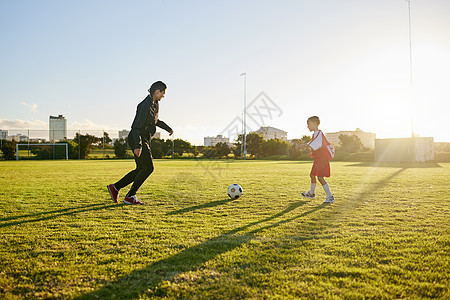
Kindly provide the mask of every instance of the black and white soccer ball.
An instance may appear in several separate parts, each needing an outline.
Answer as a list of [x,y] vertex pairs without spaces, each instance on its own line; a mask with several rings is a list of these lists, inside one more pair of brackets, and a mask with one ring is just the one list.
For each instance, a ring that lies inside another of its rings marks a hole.
[[233,184],[229,186],[227,190],[228,196],[232,199],[236,199],[243,195],[243,190],[241,186],[237,184]]

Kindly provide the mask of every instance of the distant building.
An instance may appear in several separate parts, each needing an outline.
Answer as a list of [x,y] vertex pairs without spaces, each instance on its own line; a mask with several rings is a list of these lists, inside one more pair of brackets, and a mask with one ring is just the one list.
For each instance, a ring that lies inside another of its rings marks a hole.
[[50,142],[54,142],[62,140],[67,139],[67,121],[63,115],[60,115],[56,117],[54,116],[50,116],[49,119],[49,140]]
[[215,137],[205,137],[204,140],[204,146],[214,146],[220,142],[223,143],[229,144],[229,138],[223,137],[222,135],[218,135]]
[[[118,131],[118,139],[123,139],[125,140],[128,136],[130,132],[131,131],[127,130],[123,129],[125,130]],[[154,138],[159,138],[160,140],[161,136],[161,133],[159,132],[155,132],[155,134],[151,137]]]
[[416,137],[412,138],[405,138],[383,139],[377,139],[375,149],[375,161],[382,162],[423,162],[432,161],[435,159],[434,140],[432,137]]
[[0,139],[7,139],[8,135],[8,131],[6,130],[1,130],[0,128]]
[[20,134],[15,134],[17,135],[8,136],[6,139],[10,141],[23,142],[28,141],[28,136]]
[[287,132],[273,127],[268,126],[266,127],[262,127],[256,131],[254,132],[263,136],[265,140],[275,139],[279,139],[285,141],[287,141]]
[[128,130],[124,130],[126,129],[119,131],[118,132],[118,138],[121,139],[125,139],[127,138],[130,131]]
[[376,133],[366,132],[362,131],[362,130],[358,128],[354,131],[343,131],[328,133],[325,134],[329,142],[335,146],[339,146],[340,145],[340,141],[339,136],[342,135],[355,135],[359,137],[363,146],[370,149],[374,149],[375,147]]
[[29,140],[31,144],[32,143],[45,143],[46,141],[46,139],[42,138],[33,138]]

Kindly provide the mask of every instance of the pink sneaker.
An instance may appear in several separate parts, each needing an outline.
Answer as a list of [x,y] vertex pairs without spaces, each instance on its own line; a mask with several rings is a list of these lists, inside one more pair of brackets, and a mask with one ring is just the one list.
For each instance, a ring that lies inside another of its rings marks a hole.
[[125,197],[124,202],[126,204],[128,204],[135,205],[133,204],[142,205],[145,203],[143,203],[137,199],[138,198],[134,195],[130,197]]
[[113,184],[111,184],[107,186],[107,188],[111,196],[112,200],[116,203],[118,202],[119,192],[115,187],[115,185]]

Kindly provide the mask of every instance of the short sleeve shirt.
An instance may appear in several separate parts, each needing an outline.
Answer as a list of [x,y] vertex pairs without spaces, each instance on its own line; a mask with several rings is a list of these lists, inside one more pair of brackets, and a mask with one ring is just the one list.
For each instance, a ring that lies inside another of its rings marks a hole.
[[322,148],[322,132],[319,130],[318,130],[313,133],[312,140],[307,144],[315,151],[316,151],[321,148]]
[[311,148],[313,152],[309,155],[316,160],[330,160],[329,156],[328,151],[323,145],[324,140],[324,136],[322,132],[320,130],[316,130],[318,131],[315,131],[312,137],[312,139],[308,144]]

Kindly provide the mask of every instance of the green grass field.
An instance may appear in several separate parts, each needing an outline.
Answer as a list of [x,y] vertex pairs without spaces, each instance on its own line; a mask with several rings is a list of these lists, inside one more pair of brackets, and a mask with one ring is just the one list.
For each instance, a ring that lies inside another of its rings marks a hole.
[[[264,161],[232,161],[155,160],[155,171],[138,193],[145,206],[128,206],[111,202],[105,185],[114,182],[135,166],[132,160],[79,161],[0,161],[0,299],[62,298],[91,299],[167,298],[176,299],[288,299],[309,298],[332,299],[382,299],[449,298],[450,250],[450,164],[389,164],[332,162],[332,177],[328,180],[337,202],[323,206],[324,192],[319,187],[316,200],[305,200],[299,194],[309,188],[309,172],[312,162]],[[236,200],[228,199],[225,188],[232,183],[240,183],[244,189],[244,196]]]

